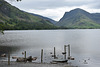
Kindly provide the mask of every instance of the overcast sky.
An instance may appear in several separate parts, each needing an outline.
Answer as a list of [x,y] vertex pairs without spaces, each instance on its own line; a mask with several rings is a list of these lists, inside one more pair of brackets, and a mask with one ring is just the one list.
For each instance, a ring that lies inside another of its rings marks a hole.
[[64,15],[64,13],[76,8],[80,8],[85,10],[91,13],[95,13],[99,12],[100,14],[100,0],[23,0],[19,2],[14,2],[16,1],[12,2],[8,2],[10,3],[14,6],[15,6],[20,9],[25,11],[37,14],[51,18],[57,21],[61,19],[60,18]]

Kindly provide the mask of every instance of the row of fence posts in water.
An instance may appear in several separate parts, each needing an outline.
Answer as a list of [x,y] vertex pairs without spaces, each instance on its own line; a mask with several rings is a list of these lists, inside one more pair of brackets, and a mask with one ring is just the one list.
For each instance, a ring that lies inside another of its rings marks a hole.
[[[64,45],[64,52],[61,54],[64,54],[64,58],[66,61],[66,47],[68,47],[68,57],[70,57],[70,45]],[[41,49],[41,63],[43,63],[43,49]],[[54,56],[53,56],[55,60],[56,58],[56,48],[54,46]],[[8,53],[8,65],[10,65],[10,53]],[[27,62],[26,57],[26,50],[24,56],[25,54],[24,58],[25,56],[25,64]]]

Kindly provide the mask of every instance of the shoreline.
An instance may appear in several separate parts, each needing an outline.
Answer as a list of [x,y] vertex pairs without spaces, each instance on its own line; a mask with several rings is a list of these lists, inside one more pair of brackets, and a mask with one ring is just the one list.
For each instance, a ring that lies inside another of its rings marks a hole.
[[32,62],[28,62],[24,63],[26,62],[21,62],[11,61],[9,66],[8,64],[8,61],[0,61],[0,66],[3,67],[10,67],[8,66],[13,67],[77,67],[79,66],[74,66],[69,64],[63,63],[56,63],[58,64],[52,63],[42,63]]

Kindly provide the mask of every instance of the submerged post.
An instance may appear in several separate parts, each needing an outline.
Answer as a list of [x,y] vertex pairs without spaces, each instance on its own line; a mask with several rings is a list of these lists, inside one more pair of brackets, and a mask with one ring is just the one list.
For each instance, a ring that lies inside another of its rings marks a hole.
[[43,49],[41,49],[41,63],[43,63]]
[[68,46],[68,57],[70,57],[70,43]]
[[64,56],[65,61],[66,59],[66,45],[64,45],[64,54],[65,52]]
[[8,53],[8,65],[10,65],[10,53]]
[[25,64],[26,62],[26,50],[25,52]]
[[54,59],[56,59],[56,55],[55,48],[54,46]]

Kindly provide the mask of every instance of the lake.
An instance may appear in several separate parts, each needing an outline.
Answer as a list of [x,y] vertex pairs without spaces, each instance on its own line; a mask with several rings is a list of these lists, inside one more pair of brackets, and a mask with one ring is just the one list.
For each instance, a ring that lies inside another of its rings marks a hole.
[[[50,55],[51,51],[53,54],[53,48],[56,47],[56,52],[57,56],[59,59],[63,59],[64,55],[63,57],[62,53],[64,50],[64,45],[66,45],[70,44],[71,48],[71,56],[75,58],[75,60],[70,60],[69,63],[71,63],[73,65],[77,65],[81,67],[99,67],[100,65],[100,50],[99,52],[100,46],[100,29],[70,29],[66,30],[14,30],[4,31],[5,34],[4,35],[0,34],[0,54],[5,53],[11,52],[11,56],[18,56],[25,57],[22,54],[22,52],[26,51],[27,53],[27,57],[31,55],[31,56],[35,57],[39,57],[38,58],[36,61],[36,62],[40,62],[41,50],[42,48],[44,52],[44,62],[51,62],[52,60],[51,53]],[[7,58],[1,58],[0,56],[0,60],[7,60]],[[86,60],[88,64],[84,64],[84,60]]]

